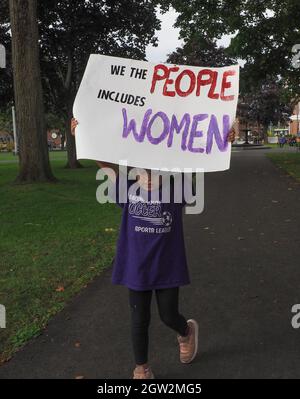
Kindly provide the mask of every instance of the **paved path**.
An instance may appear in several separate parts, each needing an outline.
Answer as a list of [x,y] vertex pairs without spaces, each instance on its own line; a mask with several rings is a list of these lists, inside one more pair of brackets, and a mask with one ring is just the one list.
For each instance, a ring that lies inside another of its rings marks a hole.
[[[291,327],[291,306],[300,302],[300,272],[299,217],[300,213],[299,184],[279,172],[264,155],[264,151],[241,151],[233,154],[231,171],[205,175],[205,211],[201,216],[185,216],[186,240],[192,283],[181,291],[182,314],[200,321],[200,353],[192,365],[182,365],[178,360],[176,335],[160,322],[154,300],[151,329],[150,359],[157,378],[300,378],[300,331]],[[73,378],[77,376],[88,378],[130,378],[133,365],[131,347],[128,343],[129,331],[127,292],[125,288],[110,285],[110,270],[109,269],[70,303],[68,307],[50,322],[44,333],[30,343],[9,362],[0,368],[0,378]],[[75,347],[76,341],[81,343],[79,348]]]

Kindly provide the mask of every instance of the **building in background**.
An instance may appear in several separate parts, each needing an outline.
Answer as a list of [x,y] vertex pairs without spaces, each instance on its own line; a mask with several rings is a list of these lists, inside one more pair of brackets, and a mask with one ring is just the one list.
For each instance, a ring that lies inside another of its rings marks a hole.
[[[14,149],[14,142],[13,133],[4,130],[0,130],[0,151],[7,151],[12,152]],[[54,129],[47,131],[47,135],[48,145],[49,150],[60,150],[61,148],[62,142],[62,138],[60,133],[59,130]]]

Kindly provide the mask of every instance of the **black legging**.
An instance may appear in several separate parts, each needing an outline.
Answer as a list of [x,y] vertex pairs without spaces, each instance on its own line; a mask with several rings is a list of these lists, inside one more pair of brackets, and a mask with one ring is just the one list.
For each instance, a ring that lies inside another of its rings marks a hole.
[[[148,348],[149,336],[148,332],[151,316],[151,308],[152,290],[148,291],[138,291],[129,289],[129,301],[131,312],[131,334],[135,359],[137,365],[145,364],[148,360]],[[156,289],[156,297],[160,318],[166,325],[174,330],[179,334],[183,336],[187,335],[187,320],[178,312],[179,291],[179,287],[174,288]]]

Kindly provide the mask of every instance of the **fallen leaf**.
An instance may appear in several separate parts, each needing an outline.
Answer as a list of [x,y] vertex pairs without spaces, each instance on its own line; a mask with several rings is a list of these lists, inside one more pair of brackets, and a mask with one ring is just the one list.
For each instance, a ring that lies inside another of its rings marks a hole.
[[62,286],[58,286],[55,291],[58,292],[64,292],[65,290],[66,289]]

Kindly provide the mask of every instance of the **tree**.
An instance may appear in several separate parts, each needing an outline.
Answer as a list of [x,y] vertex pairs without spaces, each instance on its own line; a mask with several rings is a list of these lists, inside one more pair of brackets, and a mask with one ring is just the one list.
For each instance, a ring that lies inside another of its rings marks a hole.
[[164,3],[171,4],[179,13],[176,26],[180,28],[181,37],[187,40],[196,35],[214,41],[221,38],[225,34],[233,35],[228,50],[231,55],[246,60],[247,72],[252,80],[253,85],[259,86],[265,79],[267,75],[272,77],[276,80],[280,77],[289,96],[290,100],[296,101],[300,96],[300,76],[299,69],[294,68],[292,48],[296,43],[300,43],[300,29],[299,25],[300,13],[299,0],[266,0],[262,1],[242,0],[211,1],[203,0],[197,0],[186,2],[179,0],[165,0]]
[[202,66],[219,67],[223,66],[230,65],[236,61],[226,53],[226,49],[222,47],[218,47],[215,42],[198,36],[199,35],[194,35],[192,38],[185,42],[181,48],[177,48],[174,52],[168,55],[167,62],[175,64],[180,64],[194,66]]
[[106,0],[98,0],[92,1],[80,0],[76,1],[76,6],[68,0],[63,0],[56,2],[46,0],[39,3],[40,38],[43,80],[48,108],[48,112],[55,114],[64,119],[67,142],[68,158],[67,167],[74,168],[81,166],[76,159],[76,151],[74,138],[70,132],[70,120],[72,116],[72,106],[90,54],[95,53],[140,59],[145,59],[145,50],[149,43],[157,43],[153,33],[160,27],[160,23],[156,16],[154,2],[149,0],[116,0],[112,1]]
[[5,111],[1,111],[0,114],[0,130],[2,130],[6,132],[13,138],[13,128],[11,115],[11,111],[12,110],[8,109]]
[[37,0],[9,0],[12,37],[12,46],[13,68],[15,101],[17,122],[19,135],[20,169],[17,179],[18,182],[31,182],[54,181],[50,166],[48,151],[44,112],[42,87],[39,60],[37,10]]
[[[76,159],[76,151],[74,139],[70,132],[70,119],[72,115],[72,106],[90,54],[95,53],[138,59],[145,59],[146,48],[149,43],[156,44],[157,40],[154,35],[156,30],[160,28],[160,22],[156,15],[156,1],[146,0],[95,0],[91,1],[81,0],[74,2],[67,0],[54,1],[50,0],[38,1],[38,14],[40,37],[40,53],[42,77],[47,113],[55,115],[61,120],[65,120],[65,129],[67,141],[68,159],[67,167],[74,168],[81,166]],[[0,32],[9,29],[7,10],[4,6],[5,0],[0,5]]]
[[237,113],[240,121],[244,122],[247,126],[248,123],[257,123],[261,128],[266,139],[267,129],[270,123],[274,125],[280,123],[285,123],[288,121],[288,117],[292,111],[292,106],[287,104],[282,94],[283,92],[280,82],[276,82],[271,78],[267,78],[259,87],[256,86],[252,87],[248,86],[248,90],[243,90],[240,95]]

